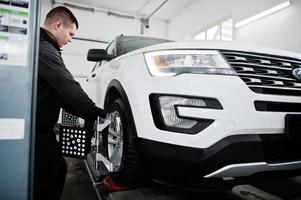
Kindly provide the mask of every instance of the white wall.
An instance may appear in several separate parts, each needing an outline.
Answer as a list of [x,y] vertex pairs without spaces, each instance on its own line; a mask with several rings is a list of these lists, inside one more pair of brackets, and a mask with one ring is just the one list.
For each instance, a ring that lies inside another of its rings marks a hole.
[[233,18],[234,22],[237,22],[248,17],[258,13],[266,9],[274,6],[285,1],[286,0],[197,0],[191,4],[175,17],[169,21],[168,28],[168,38],[178,40],[188,40],[192,39],[195,34],[219,22],[228,18]]
[[254,22],[241,27],[237,29],[234,34],[235,36],[235,40],[247,41],[261,44],[267,46],[301,53],[301,0],[291,0],[291,6],[284,9],[276,13],[272,14]]
[[[109,16],[105,13],[96,11],[95,13],[88,11],[70,8],[77,18],[79,22],[79,28],[75,36],[75,37],[106,41],[110,42],[112,40],[117,36],[121,34],[128,35],[140,35],[141,29],[141,22],[137,19],[127,19],[114,16]],[[86,57],[88,49],[93,48],[104,48],[108,45],[101,43],[80,41],[78,40],[73,40],[73,42],[64,47],[62,56],[68,69],[75,75],[85,73],[89,73],[94,65],[94,63],[86,61]],[[150,20],[150,28],[145,31],[145,35],[163,38],[167,38],[167,22],[163,21],[155,20]],[[48,12],[52,7],[51,0],[42,0],[41,5],[41,23],[44,21],[45,17]]]

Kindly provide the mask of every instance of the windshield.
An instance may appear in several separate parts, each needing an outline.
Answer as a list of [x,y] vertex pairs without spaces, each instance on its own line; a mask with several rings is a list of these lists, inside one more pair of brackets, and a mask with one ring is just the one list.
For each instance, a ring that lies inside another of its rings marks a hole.
[[173,42],[170,40],[155,38],[148,37],[130,36],[124,36],[126,37],[121,37],[121,54],[124,54],[141,48],[157,44],[168,42]]

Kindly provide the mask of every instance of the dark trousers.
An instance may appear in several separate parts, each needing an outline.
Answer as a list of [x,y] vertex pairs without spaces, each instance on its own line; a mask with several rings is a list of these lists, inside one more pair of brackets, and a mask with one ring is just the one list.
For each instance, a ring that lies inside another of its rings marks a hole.
[[36,139],[35,153],[34,188],[34,200],[59,200],[61,196],[64,185],[67,169],[67,165],[65,159],[60,155],[58,142],[57,142],[54,134],[51,133],[46,135],[41,135],[37,134]]

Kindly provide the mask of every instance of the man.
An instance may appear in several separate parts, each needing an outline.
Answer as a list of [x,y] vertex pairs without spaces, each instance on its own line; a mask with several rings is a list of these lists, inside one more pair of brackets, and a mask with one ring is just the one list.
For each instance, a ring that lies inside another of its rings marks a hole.
[[93,101],[89,98],[66,68],[62,59],[60,48],[70,42],[75,33],[78,28],[78,21],[70,10],[65,7],[60,6],[52,9],[47,15],[43,26],[40,30],[39,65],[38,72],[37,105],[36,138],[35,159],[35,178],[34,199],[40,199],[44,200],[48,199],[55,200],[60,198],[64,184],[67,168],[66,162],[60,154],[57,141],[53,132],[53,128],[57,121],[59,116],[60,109],[63,108],[67,111],[86,120],[95,120],[98,116],[105,117],[106,113],[95,105]]

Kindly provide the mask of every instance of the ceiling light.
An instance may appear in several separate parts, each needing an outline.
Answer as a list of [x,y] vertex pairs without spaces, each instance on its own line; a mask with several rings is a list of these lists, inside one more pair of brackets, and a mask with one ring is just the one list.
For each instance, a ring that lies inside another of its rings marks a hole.
[[235,24],[235,27],[238,28],[244,25],[252,22],[263,17],[273,13],[289,6],[290,6],[290,1],[287,1],[283,3],[272,8],[258,14],[241,21]]

